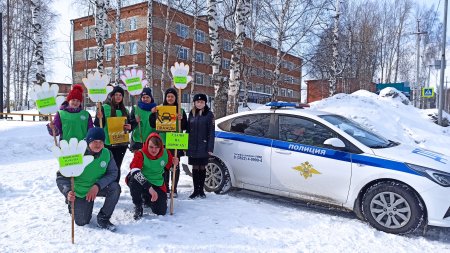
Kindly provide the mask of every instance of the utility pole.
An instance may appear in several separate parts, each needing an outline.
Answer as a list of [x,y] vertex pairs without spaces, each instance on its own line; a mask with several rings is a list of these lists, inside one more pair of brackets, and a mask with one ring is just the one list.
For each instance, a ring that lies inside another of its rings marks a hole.
[[412,101],[413,99],[413,105],[416,106],[416,100],[418,100],[418,88],[419,90],[421,86],[419,82],[419,77],[420,57],[420,42],[421,38],[420,35],[423,34],[427,34],[427,32],[421,32],[420,29],[420,19],[417,19],[417,31],[412,34],[417,34],[416,45],[417,49],[416,58],[416,83],[414,88],[413,89],[413,96]]
[[443,125],[442,118],[442,112],[444,105],[444,81],[445,61],[445,57],[446,41],[447,21],[447,16],[448,0],[445,0],[444,17],[444,25],[442,41],[442,45],[441,66],[440,80],[439,95],[440,93],[439,99],[438,120],[438,124],[442,126]]

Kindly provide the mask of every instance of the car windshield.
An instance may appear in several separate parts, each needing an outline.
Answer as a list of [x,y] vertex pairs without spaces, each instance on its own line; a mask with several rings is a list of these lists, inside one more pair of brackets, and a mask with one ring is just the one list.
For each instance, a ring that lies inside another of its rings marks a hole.
[[357,140],[367,146],[371,148],[385,148],[398,145],[396,142],[390,141],[383,137],[365,128],[356,122],[339,115],[322,115],[318,116],[325,120],[337,127]]

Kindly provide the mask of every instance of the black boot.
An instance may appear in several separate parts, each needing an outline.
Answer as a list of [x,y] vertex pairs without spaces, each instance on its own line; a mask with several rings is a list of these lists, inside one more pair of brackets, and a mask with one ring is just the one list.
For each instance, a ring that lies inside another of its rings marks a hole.
[[206,175],[206,169],[203,169],[199,170],[200,173],[198,181],[198,190],[200,198],[206,198],[206,196],[204,192],[204,186]]
[[193,185],[194,191],[189,197],[190,199],[194,199],[198,197],[199,195],[198,189],[197,184],[198,186],[199,171],[197,169],[193,169],[192,172]]
[[134,209],[134,213],[133,218],[136,220],[138,220],[142,218],[143,214],[143,209],[142,205],[135,205]]

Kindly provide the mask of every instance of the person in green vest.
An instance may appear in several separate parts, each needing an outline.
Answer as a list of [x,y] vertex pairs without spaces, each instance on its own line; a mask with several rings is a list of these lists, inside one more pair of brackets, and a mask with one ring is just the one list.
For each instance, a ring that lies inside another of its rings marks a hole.
[[109,96],[110,99],[102,106],[101,111],[97,110],[97,114],[94,123],[95,126],[100,126],[100,120],[102,120],[103,126],[105,133],[105,146],[112,152],[113,156],[118,168],[119,172],[116,179],[116,182],[119,182],[121,173],[120,174],[120,170],[124,156],[128,147],[128,141],[123,143],[113,144],[110,143],[110,139],[108,134],[108,130],[107,119],[111,117],[126,117],[123,127],[124,132],[127,132],[131,130],[131,125],[127,122],[129,122],[129,113],[125,106],[123,101],[124,95],[124,89],[119,86],[115,86]]
[[97,196],[105,197],[104,203],[97,216],[97,226],[103,229],[107,229],[114,232],[117,228],[109,221],[112,215],[119,198],[121,190],[120,185],[115,180],[118,174],[118,170],[111,152],[108,149],[104,148],[105,134],[102,128],[90,128],[85,139],[88,144],[85,154],[94,156],[94,160],[89,164],[85,168],[81,175],[74,178],[74,191],[71,191],[71,179],[63,176],[60,172],[57,172],[56,182],[59,189],[66,199],[66,203],[69,203],[69,212],[71,212],[70,204],[75,200],[74,211],[74,220],[77,225],[82,226],[89,224],[92,216],[94,201]]
[[130,171],[126,178],[126,182],[130,189],[133,204],[135,205],[134,210],[134,219],[137,220],[143,216],[143,204],[147,207],[151,208],[152,212],[158,215],[165,215],[167,210],[167,187],[164,181],[163,174],[165,170],[169,170],[174,165],[178,165],[179,159],[172,156],[171,152],[164,148],[163,142],[157,133],[151,133],[145,142],[142,149],[135,152],[132,162],[130,164]]
[[[142,91],[140,95],[140,100],[137,105],[134,105],[130,114],[130,123],[132,131],[132,134],[130,146],[130,151],[133,152],[138,150],[142,148],[143,141],[146,140],[150,133],[154,132],[155,130],[149,123],[149,119],[151,114],[156,112],[156,105],[152,96],[152,92],[150,88],[146,87]],[[143,139],[141,141],[141,134]],[[139,121],[140,123],[140,129],[139,126]]]
[[[173,88],[168,88],[165,92],[164,103],[161,105],[166,106],[176,106],[178,113],[178,97],[177,90]],[[181,119],[181,132],[185,132],[187,125],[187,117],[183,108],[181,114],[177,116],[180,121]],[[174,187],[174,191],[173,195],[176,199],[177,195],[177,187],[180,175],[179,165],[175,170],[175,182],[172,183]],[[150,117],[150,126],[156,129],[156,121],[158,116],[157,113],[153,113]],[[173,170],[171,176],[169,171],[166,171],[164,175],[165,182],[168,187],[169,185],[169,180],[173,178]],[[164,146],[166,142],[166,132],[158,132],[163,140]],[[177,157],[179,158],[184,155],[184,150],[177,150]],[[178,127],[179,121],[177,121],[177,133],[178,131]],[[170,150],[171,153],[174,154],[175,150]],[[171,189],[171,185],[169,191],[169,193]]]
[[68,141],[72,138],[75,138],[79,141],[85,138],[88,130],[93,127],[92,117],[87,111],[82,109],[83,93],[83,86],[79,84],[75,84],[72,88],[67,97],[65,102],[61,106],[60,110],[55,114],[55,116],[51,122],[47,124],[47,128],[50,135],[53,135],[53,128],[56,136],[60,135],[60,140],[64,140]]

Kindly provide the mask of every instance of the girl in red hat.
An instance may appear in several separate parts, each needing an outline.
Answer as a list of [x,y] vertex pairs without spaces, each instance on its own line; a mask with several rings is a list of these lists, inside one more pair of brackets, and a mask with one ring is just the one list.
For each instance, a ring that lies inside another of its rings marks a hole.
[[75,138],[79,141],[85,138],[88,130],[93,127],[93,123],[92,119],[90,115],[87,111],[82,109],[83,93],[83,86],[79,84],[75,84],[72,88],[67,97],[65,102],[61,106],[59,111],[55,115],[54,120],[46,125],[51,136],[53,133],[52,129],[54,129],[56,136],[60,135],[60,140],[64,140],[68,141],[72,138]]

